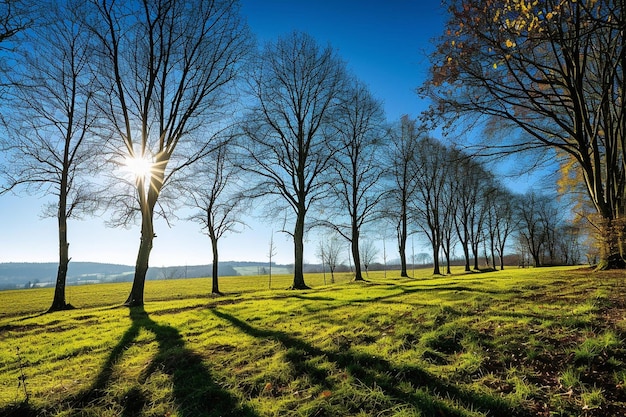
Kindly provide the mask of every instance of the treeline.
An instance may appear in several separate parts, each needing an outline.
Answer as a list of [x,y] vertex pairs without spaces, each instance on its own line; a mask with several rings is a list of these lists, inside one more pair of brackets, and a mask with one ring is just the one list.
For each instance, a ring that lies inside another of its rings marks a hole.
[[[404,116],[399,123],[387,131],[386,140],[374,154],[381,164],[369,169],[381,171],[370,177],[380,178],[378,187],[370,187],[372,194],[368,199],[379,202],[373,218],[379,231],[392,225],[396,231],[403,276],[407,276],[408,238],[414,233],[430,242],[434,274],[450,273],[451,260],[459,256],[463,258],[466,271],[482,268],[503,268],[506,251],[519,253],[519,265],[578,264],[588,252],[581,245],[587,231],[572,223],[569,212],[553,196],[530,191],[524,194],[515,194],[483,163],[457,148],[443,144],[419,128],[416,121]],[[326,254],[326,260],[332,259],[334,242],[329,241],[321,254]],[[340,231],[340,224],[329,219],[324,223]],[[364,252],[371,252],[370,242],[362,242]],[[370,264],[373,257],[369,253],[364,259]],[[390,235],[384,231],[377,236]],[[440,259],[445,261],[442,269]],[[347,205],[344,210],[351,211]]]

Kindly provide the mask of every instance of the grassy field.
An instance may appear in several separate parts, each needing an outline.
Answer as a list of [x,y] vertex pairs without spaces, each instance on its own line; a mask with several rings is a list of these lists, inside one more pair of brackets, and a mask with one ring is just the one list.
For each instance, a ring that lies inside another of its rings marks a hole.
[[400,279],[397,272],[371,274],[367,283],[353,283],[348,275],[339,275],[331,285],[330,276],[306,275],[306,282],[315,288],[305,291],[285,291],[292,279],[288,276],[273,276],[270,290],[267,276],[221,278],[222,297],[209,297],[210,281],[205,279],[147,282],[144,309],[119,307],[128,294],[131,283],[68,287],[68,299],[77,309],[42,315],[53,298],[51,289],[0,292],[0,416],[363,416],[626,416],[626,273],[564,268],[539,268],[435,277],[419,270],[413,279]]

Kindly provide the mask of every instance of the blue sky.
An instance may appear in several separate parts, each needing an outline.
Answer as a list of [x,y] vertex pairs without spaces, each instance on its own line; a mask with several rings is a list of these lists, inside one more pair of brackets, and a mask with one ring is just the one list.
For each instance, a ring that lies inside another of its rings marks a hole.
[[320,44],[330,44],[346,62],[349,68],[363,81],[368,84],[374,95],[383,101],[388,118],[394,121],[404,114],[417,115],[424,107],[424,102],[416,95],[415,90],[427,74],[428,67],[426,55],[432,48],[431,40],[440,35],[446,15],[438,0],[366,0],[362,1],[342,0],[295,1],[291,0],[242,0],[242,11],[256,35],[260,44],[295,30],[304,31],[316,38]]
[[[438,0],[375,0],[355,1],[351,0],[317,1],[282,0],[241,0],[241,10],[261,44],[296,30],[309,33],[321,44],[330,44],[346,62],[351,71],[370,87],[373,94],[382,101],[389,120],[398,120],[401,115],[417,116],[427,104],[416,95],[415,90],[422,82],[428,71],[426,55],[432,47],[432,40],[442,32],[445,15]],[[40,219],[41,209],[46,199],[27,197],[0,196],[0,209],[3,224],[0,242],[0,262],[56,262],[58,258],[56,219]],[[139,242],[139,231],[137,226],[126,229],[110,229],[103,226],[106,219],[88,218],[81,221],[69,221],[70,256],[73,262],[86,261],[134,264]],[[200,233],[198,224],[177,220],[170,229],[163,221],[156,224],[156,237],[150,260],[150,266],[192,265],[211,263],[209,238]],[[271,230],[281,226],[251,218],[248,223],[251,227],[238,234],[227,235],[220,242],[220,260],[235,260],[266,261]],[[279,263],[290,263],[294,260],[291,241],[283,234],[276,234],[277,254],[273,259]],[[305,260],[316,263],[314,235],[306,244]],[[397,245],[391,241],[386,244],[388,253]],[[394,258],[398,255],[394,253],[387,256]]]

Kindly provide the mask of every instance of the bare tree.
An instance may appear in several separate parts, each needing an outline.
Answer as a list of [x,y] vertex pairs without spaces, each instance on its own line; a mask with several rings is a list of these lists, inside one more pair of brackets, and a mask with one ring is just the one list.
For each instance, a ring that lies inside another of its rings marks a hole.
[[581,227],[575,224],[564,224],[558,229],[559,238],[557,242],[559,255],[562,262],[566,265],[576,265],[580,263],[582,256],[582,249],[581,240],[582,232]]
[[487,196],[491,182],[491,176],[482,165],[468,155],[455,149],[453,158],[455,169],[452,173],[454,184],[453,196],[457,201],[454,220],[455,228],[465,257],[465,272],[470,271],[470,257],[474,260],[473,269],[478,270],[478,249],[483,236],[483,228],[486,216],[486,207]]
[[[443,199],[443,206],[444,214],[442,228],[442,236],[441,249],[442,249],[446,264],[446,274],[451,274],[451,260],[455,246],[458,240],[456,233],[455,234],[454,220],[456,205],[456,201],[453,197],[449,196]],[[446,187],[449,193],[448,183],[447,182]]]
[[330,47],[320,48],[311,36],[301,33],[293,33],[267,45],[258,58],[250,78],[252,93],[256,102],[243,127],[248,140],[243,146],[246,157],[243,167],[259,180],[249,194],[258,197],[278,196],[281,200],[276,209],[291,211],[295,218],[292,232],[288,232],[294,240],[294,272],[293,289],[303,289],[308,288],[304,280],[303,270],[304,238],[307,214],[311,206],[327,195],[326,174],[331,162],[334,147],[330,128],[339,103],[345,78],[344,64],[336,56]]
[[490,197],[488,203],[488,212],[486,224],[490,243],[494,268],[496,264],[494,251],[498,255],[500,262],[500,270],[504,270],[504,252],[508,239],[514,231],[516,227],[516,222],[514,214],[515,201],[516,197],[500,185],[495,188],[493,193],[490,193]]
[[485,134],[499,140],[477,150],[483,154],[545,150],[556,151],[571,158],[599,218],[596,223],[602,231],[603,261],[601,267],[624,267],[624,224],[626,158],[624,154],[626,117],[624,78],[626,65],[626,11],[623,1],[568,1],[550,0],[532,3],[504,0],[487,2],[480,0],[447,0],[451,15],[439,47],[433,57],[432,76],[422,92],[434,99],[431,115],[466,131],[468,119],[462,116],[481,117],[486,123]]
[[189,190],[191,200],[190,205],[199,211],[189,219],[199,223],[210,239],[212,250],[212,294],[217,295],[221,294],[219,287],[219,257],[218,242],[226,233],[238,231],[238,227],[246,225],[242,220],[242,213],[245,201],[236,187],[239,172],[232,163],[229,153],[229,142],[223,142],[215,151],[196,164],[193,185]]
[[322,260],[322,264],[328,265],[331,275],[331,283],[335,283],[335,278],[334,273],[340,262],[340,259],[343,249],[340,243],[340,239],[337,235],[333,235],[319,241],[317,251],[317,256]]
[[277,249],[274,240],[274,232],[272,229],[272,235],[271,233],[268,251],[269,269],[269,275],[268,288],[271,289],[272,271],[272,267],[273,259],[277,254]]
[[533,192],[527,192],[524,196],[518,200],[517,213],[519,220],[519,228],[520,242],[525,245],[536,267],[542,266],[543,253],[547,239],[547,235],[544,221],[542,216],[547,210],[545,207],[550,205],[550,200],[545,196],[539,195]]
[[406,255],[406,247],[409,230],[408,226],[410,220],[409,203],[414,197],[417,185],[416,180],[416,171],[412,168],[419,140],[422,134],[418,128],[416,122],[405,115],[397,126],[390,129],[389,134],[389,149],[387,166],[389,167],[389,184],[385,211],[388,218],[395,222],[401,266],[401,277],[408,277]]
[[413,199],[409,206],[414,214],[414,220],[417,226],[427,237],[431,245],[433,256],[433,274],[441,274],[439,260],[439,251],[443,243],[443,235],[446,218],[453,214],[447,211],[448,207],[445,203],[446,193],[446,186],[450,169],[450,161],[448,149],[442,144],[433,138],[425,137],[419,141],[411,168],[414,173],[416,188]]
[[46,16],[40,20],[38,25],[27,31],[11,78],[13,86],[11,100],[12,110],[5,113],[11,139],[8,145],[6,165],[1,168],[5,181],[4,190],[22,189],[31,194],[55,196],[53,200],[44,208],[44,215],[57,218],[59,258],[54,297],[49,312],[71,308],[65,298],[66,279],[69,261],[68,220],[94,210],[93,188],[88,180],[95,170],[94,160],[99,154],[89,138],[89,131],[95,123],[92,100],[93,88],[93,77],[89,67],[91,56],[86,35],[87,31],[74,14],[76,5],[71,0],[48,3]]
[[331,207],[335,201],[334,210],[330,210],[332,219],[323,222],[350,242],[352,256],[355,267],[355,281],[363,280],[361,269],[361,258],[359,241],[362,228],[377,218],[378,206],[384,195],[381,189],[380,181],[384,171],[380,162],[381,140],[383,133],[384,116],[381,104],[373,98],[366,86],[355,80],[348,90],[339,107],[335,124],[339,142],[338,150],[334,154],[334,162],[329,176],[332,184],[332,193],[336,198],[330,199],[327,207]]
[[454,149],[450,149],[446,152],[449,154],[448,159],[449,166],[444,185],[443,207],[444,213],[442,227],[442,243],[441,247],[446,263],[446,274],[451,274],[451,257],[458,241],[458,236],[456,232],[455,224],[456,212],[458,208],[458,200],[455,195],[457,184],[457,179],[455,173],[455,169],[457,162]]
[[[101,108],[109,122],[116,140],[117,164],[137,168],[130,193],[117,190],[114,206],[119,210],[121,223],[127,223],[137,216],[141,218],[141,235],[132,289],[125,304],[129,306],[142,305],[146,274],[154,238],[154,216],[160,212],[156,208],[167,185],[183,170],[212,150],[212,139],[224,124],[227,116],[223,113],[229,104],[230,95],[242,60],[250,49],[248,31],[239,16],[238,3],[234,0],[185,1],[181,0],[137,0],[122,2],[101,0],[93,3],[94,11],[88,18],[94,33],[98,38],[99,78],[102,86]],[[171,186],[169,192],[177,191]]]
[[379,253],[378,249],[372,240],[365,240],[361,245],[360,249],[362,257],[361,257],[366,274],[368,274],[368,270],[370,265],[374,262]]

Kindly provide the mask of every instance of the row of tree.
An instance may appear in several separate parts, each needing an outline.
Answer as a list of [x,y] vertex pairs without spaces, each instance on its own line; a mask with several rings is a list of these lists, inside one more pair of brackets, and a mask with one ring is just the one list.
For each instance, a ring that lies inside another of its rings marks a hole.
[[433,100],[433,105],[424,118],[442,127],[451,135],[472,125],[482,128],[481,143],[475,143],[475,152],[485,155],[532,153],[537,160],[537,153],[545,151],[560,158],[563,188],[580,195],[579,214],[591,222],[599,234],[601,268],[623,267],[626,248],[625,228],[626,200],[626,91],[624,84],[626,65],[626,10],[623,0],[544,0],[531,2],[508,0],[444,0],[450,16],[432,59],[431,79],[419,90],[422,95]]
[[[466,154],[429,137],[416,121],[405,118],[395,126],[388,127],[380,104],[353,74],[330,46],[322,47],[307,34],[293,33],[257,49],[240,15],[237,0],[136,0],[124,2],[75,0],[40,2],[37,7],[23,8],[20,1],[2,0],[0,12],[6,18],[3,61],[4,104],[3,111],[4,191],[23,187],[32,192],[46,192],[56,197],[49,210],[59,221],[59,268],[52,310],[65,308],[65,278],[69,259],[67,219],[107,209],[115,226],[139,220],[142,227],[132,290],[125,304],[141,305],[153,241],[155,216],[167,217],[181,202],[199,209],[194,219],[204,225],[214,247],[214,267],[218,265],[217,239],[240,225],[247,203],[259,197],[272,217],[284,219],[283,230],[292,236],[294,244],[294,288],[306,288],[303,271],[304,237],[308,227],[321,226],[332,229],[349,241],[357,279],[362,279],[359,241],[363,230],[383,218],[390,219],[397,231],[399,253],[406,276],[406,240],[418,227],[429,240],[437,263],[440,249],[449,260],[456,239],[463,249],[468,269],[471,252],[476,263],[480,242],[490,242],[492,257],[501,256],[512,229],[508,193],[484,167]],[[434,86],[457,80],[451,67],[437,68]]]
[[5,87],[2,110],[5,133],[2,140],[4,192],[22,187],[31,192],[55,196],[48,213],[57,217],[59,226],[59,266],[52,310],[68,308],[65,298],[65,281],[69,259],[67,219],[103,209],[111,211],[111,224],[127,224],[137,218],[141,224],[141,235],[132,290],[125,304],[141,305],[150,252],[153,245],[155,216],[168,214],[172,201],[184,194],[179,182],[187,169],[217,148],[231,119],[225,116],[235,107],[237,82],[253,49],[252,37],[240,16],[236,0],[181,1],[177,0],[97,1],[75,0],[33,2],[26,0],[2,0],[0,10],[4,21],[2,83]]
[[[435,275],[442,273],[438,260],[445,259],[446,273],[450,273],[450,266],[456,249],[461,248],[466,271],[478,270],[481,251],[485,253],[485,264],[490,267],[504,269],[504,253],[513,246],[511,238],[517,239],[520,257],[529,256],[535,266],[550,264],[575,264],[580,262],[582,255],[582,241],[590,232],[583,222],[573,224],[566,200],[556,201],[553,195],[538,194],[531,190],[524,194],[512,193],[484,164],[459,149],[445,145],[420,131],[415,120],[405,117],[386,132],[386,141],[373,154],[382,163],[375,166],[359,162],[360,167],[367,167],[371,178],[377,178],[376,183],[369,187],[369,200],[378,202],[367,219],[374,222],[380,236],[384,236],[389,224],[394,226],[397,234],[402,276],[407,276],[407,239],[416,232],[430,243]],[[331,269],[336,262],[338,249],[332,239],[320,251],[320,257],[325,259]],[[345,204],[324,223],[334,229],[339,229],[337,221],[355,209]],[[361,248],[368,253],[366,265],[372,261],[370,241],[365,241]],[[356,263],[357,257],[353,256],[357,278],[359,273]],[[338,181],[338,185],[345,186],[345,181]],[[528,262],[520,260],[522,266]]]

